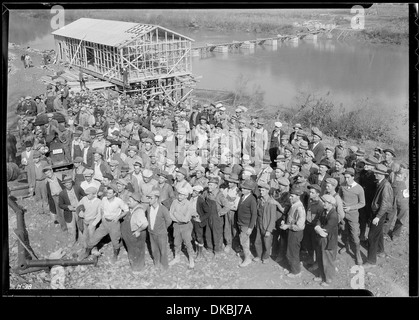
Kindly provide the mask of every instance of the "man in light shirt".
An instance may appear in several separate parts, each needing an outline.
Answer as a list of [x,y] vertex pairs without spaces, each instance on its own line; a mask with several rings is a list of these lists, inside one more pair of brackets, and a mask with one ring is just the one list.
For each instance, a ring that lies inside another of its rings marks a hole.
[[145,267],[146,231],[148,224],[145,214],[145,210],[148,202],[147,198],[142,198],[140,193],[132,193],[129,197],[128,204],[130,211],[123,219],[121,223],[121,232],[122,238],[127,248],[128,257],[131,267],[135,271],[140,271]]
[[188,189],[184,188],[177,189],[178,193],[177,199],[172,202],[170,209],[170,216],[173,221],[173,228],[175,252],[175,258],[168,264],[171,266],[179,262],[180,262],[180,256],[182,243],[183,241],[186,246],[189,258],[189,268],[194,269],[193,249],[191,241],[192,241],[192,233],[193,227],[191,221],[191,215],[193,211],[191,209],[189,200],[186,199],[190,193]]
[[82,191],[86,191],[87,188],[92,187],[99,189],[101,184],[99,181],[93,179],[93,170],[89,169],[86,169],[83,173],[83,175],[85,179],[80,185],[80,187],[84,190]]
[[101,218],[99,209],[101,204],[101,200],[97,196],[98,188],[90,187],[85,190],[86,196],[81,199],[78,206],[76,210],[83,226],[84,227],[79,229],[83,230],[81,235],[83,248],[87,248],[88,240],[92,237],[98,223],[100,222]]
[[154,264],[157,269],[163,270],[167,270],[169,266],[168,263],[168,253],[167,249],[168,237],[168,228],[172,222],[169,211],[165,206],[161,204],[160,197],[160,192],[157,190],[153,190],[147,197],[149,200],[149,205],[146,211],[148,222],[148,230],[150,237],[150,241]]
[[107,194],[102,200],[100,211],[102,222],[91,238],[84,254],[79,258],[82,260],[88,257],[93,247],[95,247],[103,238],[109,234],[113,247],[113,256],[111,260],[114,264],[116,262],[121,246],[121,239],[120,220],[128,213],[129,209],[128,205],[120,198],[116,197],[117,191],[116,185],[111,185],[107,190]]

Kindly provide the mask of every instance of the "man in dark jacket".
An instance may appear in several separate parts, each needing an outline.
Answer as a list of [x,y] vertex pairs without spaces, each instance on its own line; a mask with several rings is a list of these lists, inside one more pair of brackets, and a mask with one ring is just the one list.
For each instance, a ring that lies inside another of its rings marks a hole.
[[332,195],[323,195],[321,199],[324,205],[324,211],[317,222],[317,226],[315,228],[315,232],[319,235],[320,241],[318,248],[316,251],[316,259],[318,263],[321,276],[314,279],[316,281],[323,281],[320,285],[328,287],[335,275],[336,271],[335,263],[337,254],[338,242],[338,215],[335,208],[336,200]]
[[65,222],[62,209],[59,206],[59,196],[60,192],[65,188],[60,179],[55,175],[51,166],[47,166],[42,170],[46,176],[46,183],[48,200],[48,204],[50,209],[51,215],[53,219],[55,224],[60,224],[62,231],[67,231],[68,230],[66,222]]
[[247,266],[251,263],[250,240],[250,236],[256,223],[257,215],[257,201],[255,197],[252,193],[252,191],[255,187],[255,183],[251,180],[245,180],[241,185],[241,187],[243,194],[238,204],[237,211],[237,221],[239,232],[240,243],[243,248],[244,256],[244,261],[238,266],[243,267]]
[[278,148],[280,144],[282,138],[285,133],[281,128],[283,123],[279,122],[275,122],[275,127],[271,135],[270,146],[269,153],[272,164],[276,159],[278,154]]
[[321,143],[322,137],[322,133],[317,127],[313,127],[312,132],[312,141],[309,145],[310,150],[314,153],[315,159],[314,163],[320,163],[322,158],[323,158],[325,152],[325,148],[322,142]]
[[59,194],[58,202],[60,207],[63,211],[64,219],[67,225],[68,230],[71,237],[72,245],[76,244],[77,238],[77,223],[78,217],[76,213],[76,209],[78,206],[80,200],[86,195],[82,188],[81,189],[78,185],[74,185],[73,181],[70,175],[63,177],[62,183],[65,187]]
[[374,173],[377,180],[377,189],[371,205],[372,211],[372,219],[368,239],[368,252],[367,263],[363,265],[365,268],[376,267],[377,254],[380,257],[385,257],[383,231],[383,227],[387,217],[393,210],[393,190],[391,184],[386,178],[388,175],[387,167],[382,164],[377,164],[373,170]]

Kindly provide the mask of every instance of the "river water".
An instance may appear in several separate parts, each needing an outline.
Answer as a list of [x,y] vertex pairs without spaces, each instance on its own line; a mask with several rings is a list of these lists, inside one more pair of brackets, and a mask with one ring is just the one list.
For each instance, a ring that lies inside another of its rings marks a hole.
[[[236,90],[240,78],[247,83],[247,89],[251,91],[258,87],[264,92],[264,102],[270,106],[293,107],[300,91],[315,93],[319,95],[329,93],[329,99],[338,104],[343,104],[346,110],[353,110],[359,107],[360,101],[367,101],[372,108],[399,115],[408,103],[408,47],[374,45],[323,39],[316,40],[301,40],[297,43],[286,42],[279,43],[277,47],[267,46],[257,46],[254,50],[240,49],[225,53],[214,52],[202,57],[193,57],[193,74],[203,77],[198,84],[198,88],[221,90]],[[19,18],[11,13],[9,24],[9,41],[38,49],[53,49],[54,43],[49,19]],[[176,29],[176,31],[195,40],[192,46],[231,42],[235,40],[248,40],[273,36],[274,34],[255,34],[243,32],[223,32],[186,29]],[[407,138],[407,127],[402,127],[398,135],[402,138]]]

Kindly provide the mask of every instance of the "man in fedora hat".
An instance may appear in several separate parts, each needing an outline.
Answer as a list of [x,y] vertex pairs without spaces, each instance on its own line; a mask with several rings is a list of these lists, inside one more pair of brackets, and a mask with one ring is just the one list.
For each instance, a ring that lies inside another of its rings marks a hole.
[[372,219],[368,239],[368,253],[367,262],[364,266],[364,268],[368,268],[376,266],[377,256],[381,257],[385,257],[384,244],[383,229],[388,217],[394,211],[393,204],[394,198],[392,186],[386,178],[388,175],[388,168],[383,164],[377,164],[373,170],[377,181],[377,189],[373,199],[371,207],[372,209]]
[[280,145],[282,136],[286,133],[281,129],[282,127],[282,123],[278,121],[274,123],[275,126],[271,134],[269,153],[269,154],[271,162],[274,162],[278,154],[278,148]]
[[246,180],[241,184],[242,194],[237,207],[237,222],[239,231],[240,243],[243,249],[244,257],[243,262],[238,266],[243,267],[247,266],[251,263],[250,240],[250,236],[256,223],[257,215],[257,201],[252,192],[255,187],[255,183],[251,180]]
[[169,266],[171,266],[179,262],[180,262],[181,247],[183,242],[185,245],[187,250],[189,262],[189,268],[193,270],[194,266],[193,249],[191,241],[192,241],[192,233],[193,227],[191,221],[191,217],[194,210],[191,206],[189,201],[187,198],[191,192],[186,188],[182,187],[177,190],[177,198],[173,200],[169,210],[170,216],[173,221],[173,231],[175,252],[173,260],[169,262]]
[[316,251],[316,259],[318,262],[320,273],[320,277],[315,277],[313,281],[322,281],[321,285],[326,287],[330,285],[335,276],[336,272],[335,262],[337,253],[338,243],[338,216],[336,210],[335,211],[336,200],[333,196],[325,194],[321,198],[323,203],[324,209],[317,222],[317,226],[314,228],[316,233],[320,236],[318,247]]
[[121,233],[122,239],[126,246],[130,265],[133,271],[140,271],[144,268],[145,264],[146,232],[148,225],[148,221],[146,217],[145,211],[148,206],[149,199],[142,197],[140,193],[137,192],[130,194],[128,201],[129,212],[124,217],[121,223]]
[[343,203],[343,208],[345,212],[345,224],[344,231],[342,235],[342,240],[345,246],[340,249],[339,253],[349,251],[350,246],[349,239],[354,244],[355,248],[356,263],[360,265],[364,264],[363,263],[360,251],[359,227],[360,229],[359,220],[359,210],[365,206],[365,193],[363,188],[354,180],[355,172],[354,168],[347,168],[344,174],[345,181],[341,186],[339,190],[339,195],[341,196]]
[[149,200],[149,205],[146,210],[146,214],[148,222],[148,230],[150,237],[151,250],[155,267],[159,269],[167,270],[169,266],[168,263],[168,252],[167,248],[168,238],[168,229],[172,222],[169,211],[165,206],[161,204],[160,197],[161,193],[157,190],[153,190],[147,197]]
[[46,176],[46,184],[48,199],[48,204],[50,209],[51,215],[53,219],[55,224],[60,224],[60,226],[63,231],[67,231],[68,229],[64,218],[62,209],[59,206],[59,195],[61,191],[65,188],[61,181],[55,174],[51,166],[47,166],[42,169]]
[[256,222],[256,236],[254,244],[256,251],[256,255],[253,261],[257,262],[261,260],[265,264],[270,262],[271,260],[270,256],[271,252],[273,236],[272,233],[276,222],[278,218],[277,211],[277,202],[272,198],[272,194],[274,194],[270,192],[270,187],[267,183],[263,182],[259,182],[258,186],[260,190],[261,197],[259,197],[258,202],[258,214]]
[[70,175],[68,175],[63,177],[62,182],[65,188],[59,193],[58,203],[60,208],[63,210],[63,214],[71,240],[71,245],[75,244],[77,240],[77,224],[78,216],[76,213],[76,209],[79,205],[79,201],[86,195],[83,189],[78,186],[73,184],[73,181]]
[[293,187],[290,191],[290,198],[291,206],[287,216],[287,220],[281,222],[280,229],[287,230],[287,250],[286,255],[290,269],[290,272],[286,275],[291,278],[296,278],[301,276],[300,253],[301,244],[305,227],[306,211],[300,199],[302,192],[299,188]]
[[311,133],[312,131],[312,140],[309,146],[310,149],[316,157],[314,159],[316,163],[320,163],[322,158],[323,158],[325,150],[325,148],[322,142],[321,142],[323,134],[317,127],[313,127]]

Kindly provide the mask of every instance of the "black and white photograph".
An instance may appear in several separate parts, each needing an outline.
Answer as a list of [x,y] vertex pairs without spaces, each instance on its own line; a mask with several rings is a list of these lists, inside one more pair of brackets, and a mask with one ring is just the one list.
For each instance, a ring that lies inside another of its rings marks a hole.
[[[3,263],[9,290],[30,294],[30,290],[41,290],[45,295],[76,290],[116,291],[123,289],[165,290],[180,295],[196,289],[205,296],[218,289],[229,295],[231,289],[281,291],[303,290],[305,294],[344,290],[367,293],[374,297],[409,297],[418,293],[410,285],[412,275],[417,282],[417,270],[412,270],[411,235],[417,233],[417,131],[417,95],[413,99],[410,77],[418,78],[410,55],[412,14],[417,15],[417,5],[402,3],[377,3],[319,7],[306,5],[219,7],[185,4],[169,7],[135,5],[99,7],[67,3],[40,3],[29,6],[3,5],[3,60],[8,62],[3,74],[5,146],[5,174],[3,220],[5,233]],[[215,310],[183,309],[172,304],[163,313],[194,316]],[[238,315],[252,314],[252,306],[232,306],[225,310]],[[216,312],[227,312],[219,305]]]

